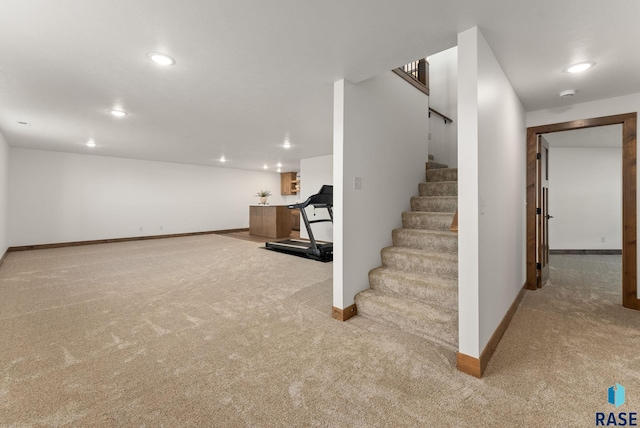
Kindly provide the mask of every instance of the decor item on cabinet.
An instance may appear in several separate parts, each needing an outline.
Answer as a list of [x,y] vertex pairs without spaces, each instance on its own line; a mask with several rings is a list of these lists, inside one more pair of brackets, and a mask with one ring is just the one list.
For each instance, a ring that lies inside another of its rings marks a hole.
[[267,200],[268,196],[271,196],[271,192],[268,190],[261,190],[255,195],[259,197],[260,197],[260,204],[265,205],[267,205]]
[[293,195],[298,194],[299,190],[299,181],[297,178],[297,172],[286,172],[281,174],[281,195]]

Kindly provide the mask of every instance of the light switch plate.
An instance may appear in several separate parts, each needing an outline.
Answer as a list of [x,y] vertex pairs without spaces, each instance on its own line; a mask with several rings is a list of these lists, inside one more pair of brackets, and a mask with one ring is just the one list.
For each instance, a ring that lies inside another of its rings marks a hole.
[[360,177],[354,177],[354,189],[357,190],[361,190],[362,188],[362,178]]

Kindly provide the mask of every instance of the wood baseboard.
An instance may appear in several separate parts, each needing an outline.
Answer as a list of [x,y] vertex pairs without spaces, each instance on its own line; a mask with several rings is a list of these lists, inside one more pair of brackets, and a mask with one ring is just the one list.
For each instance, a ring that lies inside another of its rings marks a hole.
[[462,353],[458,352],[456,356],[457,362],[457,369],[460,371],[478,378],[482,378],[482,370],[481,366],[480,359],[472,357]]
[[1,267],[7,256],[9,252],[9,249],[7,249],[0,259],[0,267]]
[[9,247],[7,252],[22,251],[42,249],[47,249],[100,244],[135,241],[156,239],[160,239],[182,237],[203,235],[212,234],[222,234],[249,231],[248,227],[243,229],[234,229],[184,233],[146,236],[121,238],[105,239],[85,241],[79,241],[60,243],[43,244],[22,246]]
[[559,255],[563,254],[570,255],[622,255],[622,250],[598,250],[576,249],[569,250],[549,250],[549,255]]
[[357,308],[355,303],[343,309],[338,308],[334,306],[332,308],[332,317],[340,321],[346,321],[351,318],[357,315]]
[[458,233],[458,210],[456,210],[454,217],[450,226],[450,231]]
[[527,289],[525,283],[520,290],[509,309],[506,313],[482,352],[479,359],[457,352],[457,366],[458,370],[476,377],[481,378],[491,358],[517,310],[522,300]]

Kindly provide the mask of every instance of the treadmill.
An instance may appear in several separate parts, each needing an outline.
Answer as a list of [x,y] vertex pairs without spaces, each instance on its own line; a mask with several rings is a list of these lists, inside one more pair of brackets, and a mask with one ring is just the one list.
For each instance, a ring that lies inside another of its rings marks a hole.
[[[276,251],[311,258],[320,261],[327,262],[333,260],[333,242],[319,242],[315,240],[311,227],[311,223],[329,222],[333,223],[333,214],[332,210],[333,202],[333,185],[323,185],[318,193],[309,197],[306,201],[298,204],[288,205],[289,210],[299,208],[309,237],[309,241],[297,239],[291,239],[275,242],[266,242],[265,248]],[[305,208],[312,205],[315,208],[327,208],[330,217],[329,219],[309,220]]]

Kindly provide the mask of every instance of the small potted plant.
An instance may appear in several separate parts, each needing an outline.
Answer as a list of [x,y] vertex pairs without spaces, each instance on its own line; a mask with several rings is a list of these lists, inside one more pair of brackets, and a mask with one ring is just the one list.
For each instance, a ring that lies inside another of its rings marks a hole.
[[260,197],[260,202],[262,205],[266,205],[267,203],[267,197],[270,196],[271,196],[271,192],[268,190],[261,190],[255,195],[258,197]]

